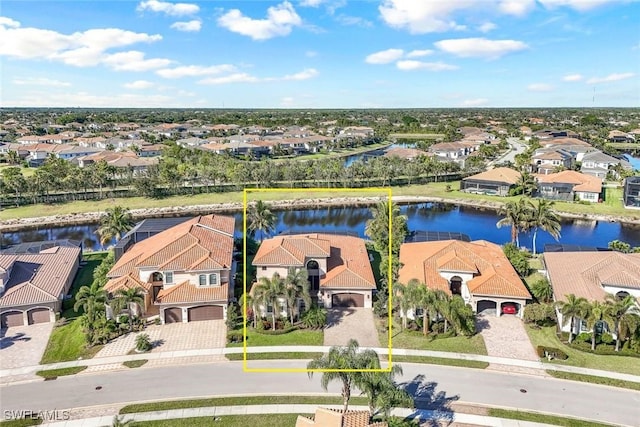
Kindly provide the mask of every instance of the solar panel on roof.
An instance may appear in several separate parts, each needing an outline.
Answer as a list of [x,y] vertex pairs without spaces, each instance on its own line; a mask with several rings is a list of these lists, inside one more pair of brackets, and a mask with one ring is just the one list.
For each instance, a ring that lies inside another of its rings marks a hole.
[[43,250],[58,246],[65,247],[77,247],[81,246],[81,242],[79,241],[68,239],[61,239],[59,240],[26,242],[10,246],[9,248],[0,251],[0,253],[7,254],[18,254],[39,253]]
[[583,252],[606,251],[610,251],[610,249],[590,246],[586,246],[570,244],[544,244],[544,252]]
[[434,241],[451,240],[457,240],[466,242],[470,242],[471,240],[469,236],[465,234],[458,232],[436,231],[417,230],[409,233],[405,239],[405,242],[409,243],[426,242]]

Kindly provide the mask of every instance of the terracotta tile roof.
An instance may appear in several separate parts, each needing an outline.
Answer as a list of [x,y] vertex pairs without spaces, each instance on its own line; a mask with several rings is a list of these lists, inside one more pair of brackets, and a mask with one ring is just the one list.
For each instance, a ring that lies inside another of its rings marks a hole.
[[321,427],[388,427],[387,422],[377,422],[370,424],[369,421],[370,415],[369,411],[363,410],[349,410],[345,411],[336,409],[316,408],[315,415],[313,419],[302,416],[297,417],[296,427],[310,426]]
[[5,286],[5,292],[0,298],[0,306],[4,307],[9,306],[48,302],[53,302],[59,300],[64,291],[65,284],[74,276],[77,270],[77,260],[81,251],[80,247],[68,247],[58,246],[36,254],[24,254],[0,255],[0,264],[7,271],[11,266],[11,274]]
[[129,274],[143,267],[154,267],[160,270],[189,271],[208,269],[225,269],[231,267],[233,248],[234,218],[220,215],[208,215],[194,218],[177,225],[144,240],[136,244],[123,255],[109,272],[108,277],[117,277]]
[[320,287],[331,288],[361,288],[372,289],[376,288],[375,280],[364,242],[361,238],[349,236],[313,233],[305,235],[280,236],[266,240],[262,243],[253,261],[253,265],[262,266],[287,266],[304,267],[307,258],[327,258],[327,273],[320,281]]
[[161,290],[158,294],[156,298],[155,304],[161,305],[187,303],[209,303],[218,301],[225,302],[228,300],[228,286],[225,284],[218,286],[213,286],[201,287],[191,284],[187,280],[181,283],[166,289]]
[[509,168],[503,167],[499,167],[474,175],[464,178],[463,181],[466,180],[503,182],[514,185],[520,178],[521,174],[517,171]]
[[570,170],[566,170],[557,173],[542,175],[535,175],[539,183],[564,184],[573,184],[573,191],[587,192],[600,193],[602,190],[602,179],[589,175],[583,174],[579,172]]
[[566,301],[565,295],[571,294],[585,298],[590,301],[596,300],[603,301],[606,295],[603,285],[635,289],[640,289],[640,254],[626,254],[610,251],[598,251],[594,252],[545,252],[544,261],[554,292],[554,296],[557,301]]
[[472,295],[478,295],[525,298],[531,298],[530,294],[498,245],[485,241],[464,242],[456,240],[446,240],[446,241],[406,243],[401,246],[400,253],[400,262],[402,266],[399,273],[399,281],[406,284],[412,279],[417,279],[431,288],[442,290],[450,294],[448,281],[440,275],[439,271],[475,272],[475,277],[466,283]]
[[148,292],[151,288],[152,284],[143,282],[137,278],[136,278],[134,274],[129,274],[129,275],[118,277],[120,278],[110,279],[104,286],[104,290],[109,293],[115,294],[117,292],[121,289],[129,289],[139,287],[143,289]]

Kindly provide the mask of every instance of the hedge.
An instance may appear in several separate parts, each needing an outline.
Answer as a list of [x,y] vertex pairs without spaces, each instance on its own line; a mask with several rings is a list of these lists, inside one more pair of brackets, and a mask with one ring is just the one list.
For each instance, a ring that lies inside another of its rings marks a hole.
[[537,356],[541,358],[545,358],[550,357],[554,359],[564,360],[568,359],[568,355],[561,350],[556,348],[543,346],[540,345],[536,347]]

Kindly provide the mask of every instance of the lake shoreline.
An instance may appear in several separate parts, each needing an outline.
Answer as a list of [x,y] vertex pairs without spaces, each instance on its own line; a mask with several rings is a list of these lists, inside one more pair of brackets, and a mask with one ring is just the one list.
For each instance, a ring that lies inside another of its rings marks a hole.
[[[68,226],[94,224],[99,222],[103,212],[90,212],[86,213],[58,215],[42,217],[22,218],[6,220],[0,225],[0,232],[15,232],[38,229],[54,226]],[[175,217],[215,213],[226,214],[243,212],[243,204],[237,203],[222,203],[214,204],[135,209],[131,210],[133,218],[137,221],[147,218]],[[333,198],[301,199],[266,201],[274,211],[336,207],[366,207],[386,199],[383,197],[341,197]],[[456,199],[427,196],[394,196],[393,201],[401,205],[419,203],[438,203],[458,206],[471,207],[476,209],[498,211],[503,206],[502,202],[495,201]],[[613,222],[617,222],[627,225],[636,225],[640,227],[640,219],[614,215],[592,214],[580,214],[557,211],[558,215],[563,219]]]

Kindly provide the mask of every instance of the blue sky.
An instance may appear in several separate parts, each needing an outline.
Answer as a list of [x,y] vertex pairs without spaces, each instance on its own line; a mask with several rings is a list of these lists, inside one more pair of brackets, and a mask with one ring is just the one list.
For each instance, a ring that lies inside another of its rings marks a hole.
[[640,107],[640,2],[620,0],[341,0],[168,2],[160,0],[126,1],[2,1],[0,16],[1,106],[42,107],[338,108],[523,107]]

